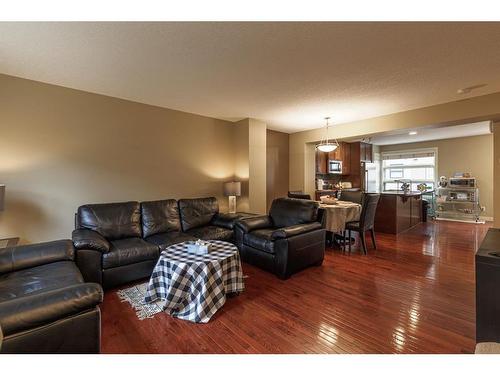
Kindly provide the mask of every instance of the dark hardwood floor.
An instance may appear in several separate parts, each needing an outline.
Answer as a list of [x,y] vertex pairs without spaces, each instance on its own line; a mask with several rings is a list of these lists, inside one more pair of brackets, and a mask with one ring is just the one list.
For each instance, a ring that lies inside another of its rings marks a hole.
[[369,245],[369,253],[366,257],[359,253],[344,255],[338,250],[328,249],[323,266],[310,268],[283,281],[270,274],[243,263],[244,272],[247,276],[245,293],[230,299],[208,324],[196,324],[176,319],[164,314],[158,314],[154,318],[139,321],[130,305],[121,302],[114,291],[107,292],[102,307],[102,352],[107,353],[470,353],[474,350],[475,336],[474,254],[489,226],[485,225],[445,222],[431,222],[422,224],[401,235],[377,234],[378,250],[373,250]]

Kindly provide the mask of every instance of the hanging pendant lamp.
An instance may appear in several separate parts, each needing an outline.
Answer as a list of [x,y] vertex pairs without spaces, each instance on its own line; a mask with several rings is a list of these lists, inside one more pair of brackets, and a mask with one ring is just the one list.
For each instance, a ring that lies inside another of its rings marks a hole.
[[339,145],[336,139],[334,139],[331,141],[329,140],[328,135],[329,125],[329,121],[330,117],[325,117],[326,123],[326,130],[325,137],[316,147],[319,151],[324,152],[331,152],[335,150]]

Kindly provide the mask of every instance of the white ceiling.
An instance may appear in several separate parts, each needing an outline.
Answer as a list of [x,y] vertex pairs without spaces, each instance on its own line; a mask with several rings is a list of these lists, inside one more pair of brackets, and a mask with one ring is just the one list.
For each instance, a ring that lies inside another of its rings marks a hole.
[[[370,142],[376,145],[388,145],[409,143],[445,139],[467,137],[481,135],[490,134],[490,121],[483,121],[474,123],[452,126],[441,127],[437,128],[429,127],[417,129],[409,129],[403,132],[397,132],[389,134],[371,137]],[[409,131],[416,131],[417,134],[410,135]]]
[[[348,122],[500,91],[500,23],[243,23],[239,22],[209,23],[4,23],[0,24],[0,72],[7,74],[160,106],[231,120],[252,117],[265,121],[271,129],[292,132],[323,126],[323,117],[330,115],[335,123]],[[457,95],[457,89],[478,84],[488,84],[466,95]]]

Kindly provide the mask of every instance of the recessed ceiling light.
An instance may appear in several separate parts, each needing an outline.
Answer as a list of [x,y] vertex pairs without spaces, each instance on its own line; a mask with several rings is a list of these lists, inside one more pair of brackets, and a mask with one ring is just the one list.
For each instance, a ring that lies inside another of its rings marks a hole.
[[477,89],[487,86],[487,84],[475,84],[477,85],[468,86],[470,87],[461,88],[457,90],[457,94],[459,94],[461,95],[470,93],[471,91]]
[[417,133],[417,131],[411,131],[410,130],[409,135],[416,135]]

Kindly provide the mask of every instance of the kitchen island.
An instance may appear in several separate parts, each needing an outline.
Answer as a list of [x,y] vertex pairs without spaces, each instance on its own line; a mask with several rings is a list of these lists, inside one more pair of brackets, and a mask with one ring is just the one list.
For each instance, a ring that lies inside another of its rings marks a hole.
[[381,192],[379,202],[377,208],[375,219],[375,231],[385,233],[398,234],[411,228],[422,221],[422,201],[420,192],[412,192],[404,193],[397,191]]

